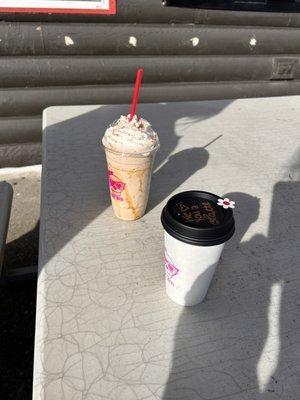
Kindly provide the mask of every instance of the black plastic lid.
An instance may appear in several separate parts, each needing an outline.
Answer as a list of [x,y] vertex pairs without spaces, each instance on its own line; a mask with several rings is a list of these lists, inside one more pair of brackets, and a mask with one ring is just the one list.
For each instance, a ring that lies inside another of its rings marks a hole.
[[211,246],[220,244],[225,242],[231,238],[235,230],[235,226],[232,209],[228,208],[226,209],[216,203],[221,197],[208,192],[198,191],[188,191],[177,194],[170,199],[162,211],[161,221],[164,228],[171,236],[183,242],[194,245],[205,246]]

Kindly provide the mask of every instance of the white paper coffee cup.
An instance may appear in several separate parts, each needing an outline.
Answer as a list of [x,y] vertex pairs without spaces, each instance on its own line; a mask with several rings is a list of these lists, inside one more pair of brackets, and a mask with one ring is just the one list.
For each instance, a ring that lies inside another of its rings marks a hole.
[[218,205],[219,196],[207,192],[195,191],[190,191],[177,194],[169,200],[162,213],[161,220],[165,230],[165,256],[166,290],[168,297],[180,305],[191,306],[201,303],[205,297],[212,279],[226,241],[232,237],[235,227],[232,210],[228,206],[225,210],[222,205]]

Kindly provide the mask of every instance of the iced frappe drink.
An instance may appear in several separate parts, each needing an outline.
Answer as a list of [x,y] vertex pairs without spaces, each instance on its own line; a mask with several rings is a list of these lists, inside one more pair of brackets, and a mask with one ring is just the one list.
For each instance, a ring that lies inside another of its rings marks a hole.
[[118,120],[109,127],[106,131],[102,141],[106,154],[108,169],[108,179],[112,204],[116,216],[123,220],[134,220],[138,219],[144,215],[147,204],[153,165],[155,154],[159,147],[159,140],[156,132],[153,131],[149,122],[141,118],[139,120],[135,115],[130,122],[128,116],[121,116]]

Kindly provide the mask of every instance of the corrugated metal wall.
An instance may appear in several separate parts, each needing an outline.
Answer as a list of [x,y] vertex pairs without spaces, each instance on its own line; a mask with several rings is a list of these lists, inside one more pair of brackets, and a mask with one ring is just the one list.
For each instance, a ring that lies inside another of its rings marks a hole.
[[[0,123],[0,166],[32,164],[40,161],[41,121],[42,110],[50,105],[70,104],[129,103],[136,69],[140,65],[145,69],[144,82],[141,94],[141,101],[166,101],[229,98],[292,94],[300,94],[300,13],[291,14],[217,11],[169,8],[163,8],[159,0],[118,0],[117,16],[44,15],[0,14]],[[294,67],[290,80],[280,79],[276,75],[277,59],[290,59]]]

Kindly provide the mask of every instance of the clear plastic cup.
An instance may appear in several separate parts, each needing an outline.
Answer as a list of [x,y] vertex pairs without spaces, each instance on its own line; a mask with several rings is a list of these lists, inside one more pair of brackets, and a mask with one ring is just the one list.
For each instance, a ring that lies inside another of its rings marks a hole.
[[108,180],[112,204],[114,212],[117,218],[128,221],[132,220],[136,220],[140,218],[144,215],[148,201],[153,165],[156,152],[159,147],[159,143],[156,148],[151,151],[144,154],[134,153],[127,153],[121,152],[104,147],[106,155],[108,170]]

